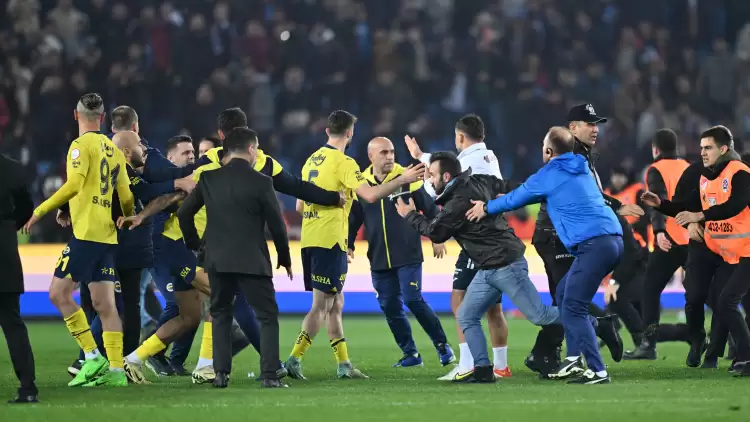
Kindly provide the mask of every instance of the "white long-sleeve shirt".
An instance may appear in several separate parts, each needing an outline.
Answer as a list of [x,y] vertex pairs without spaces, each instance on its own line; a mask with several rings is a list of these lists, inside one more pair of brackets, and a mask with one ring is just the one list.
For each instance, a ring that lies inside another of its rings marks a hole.
[[[470,146],[459,153],[458,157],[463,172],[471,168],[473,174],[480,174],[491,175],[496,177],[502,179],[502,175],[499,166],[498,160],[493,151],[488,149],[485,143],[481,142]],[[434,198],[437,196],[430,182],[425,182],[424,186],[427,193]],[[429,166],[431,154],[424,152],[419,160]]]

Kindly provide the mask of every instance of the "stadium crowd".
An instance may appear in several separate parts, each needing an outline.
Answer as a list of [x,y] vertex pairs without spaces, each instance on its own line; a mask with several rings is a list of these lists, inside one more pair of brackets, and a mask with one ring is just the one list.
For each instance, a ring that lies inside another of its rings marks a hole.
[[[215,135],[215,115],[221,110],[235,105],[247,110],[252,127],[259,132],[262,148],[295,174],[300,170],[306,157],[321,144],[326,114],[335,107],[353,111],[359,118],[351,155],[366,165],[366,140],[379,134],[395,141],[398,160],[405,163],[409,154],[401,140],[405,133],[417,138],[426,150],[452,149],[455,118],[471,110],[483,116],[488,124],[488,147],[497,152],[504,176],[522,180],[540,165],[537,143],[549,126],[559,123],[570,105],[588,101],[610,120],[601,127],[598,164],[606,181],[611,168],[621,165],[635,178],[650,160],[649,136],[663,126],[677,131],[683,152],[696,155],[696,135],[714,123],[731,127],[741,152],[750,132],[750,23],[750,3],[740,0],[663,0],[656,5],[645,0],[351,0],[249,0],[242,1],[188,0],[0,0],[0,144],[0,151],[21,160],[37,177],[35,200],[47,198],[63,181],[65,152],[76,131],[69,106],[85,92],[98,91],[106,98],[108,110],[125,103],[139,111],[143,136],[160,149],[169,137],[181,131],[198,140]],[[40,241],[65,241],[52,220],[34,238]]]

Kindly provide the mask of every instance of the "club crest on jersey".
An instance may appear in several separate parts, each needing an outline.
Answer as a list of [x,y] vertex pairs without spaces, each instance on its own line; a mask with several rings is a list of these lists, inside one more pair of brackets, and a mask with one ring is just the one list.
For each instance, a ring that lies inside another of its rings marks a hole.
[[78,159],[80,156],[80,150],[77,148],[76,148],[71,151],[71,159],[74,160]]
[[722,181],[722,191],[726,193],[727,192],[728,192],[729,185],[729,181],[728,178],[724,178]]

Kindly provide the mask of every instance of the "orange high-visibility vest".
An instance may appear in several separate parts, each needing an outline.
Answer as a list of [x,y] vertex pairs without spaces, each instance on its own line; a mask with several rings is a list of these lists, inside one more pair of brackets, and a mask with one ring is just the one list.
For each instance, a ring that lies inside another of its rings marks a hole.
[[[615,198],[623,204],[630,204],[634,205],[637,204],[639,192],[645,190],[645,185],[641,183],[635,183],[628,186],[617,194],[612,193],[610,188],[605,189],[604,193]],[[641,234],[634,230],[633,231],[633,235],[640,245],[642,247],[646,247],[648,244]],[[628,216],[624,218],[632,225],[639,221],[640,217]]]
[[[656,169],[661,175],[667,190],[667,199],[672,200],[678,182],[682,174],[690,165],[687,161],[680,159],[662,159],[649,166]],[[678,245],[686,245],[689,240],[689,235],[686,229],[679,225],[673,217],[666,217],[666,231],[670,238]]]
[[[705,222],[704,240],[708,248],[722,257],[728,264],[737,264],[742,257],[750,257],[750,210],[746,207],[738,215],[726,220]],[[740,161],[736,160],[730,162],[716,179],[710,180],[701,175],[700,190],[702,207],[704,211],[713,206],[723,204],[730,198],[732,190],[731,181],[734,174],[741,170],[750,173],[750,168]]]

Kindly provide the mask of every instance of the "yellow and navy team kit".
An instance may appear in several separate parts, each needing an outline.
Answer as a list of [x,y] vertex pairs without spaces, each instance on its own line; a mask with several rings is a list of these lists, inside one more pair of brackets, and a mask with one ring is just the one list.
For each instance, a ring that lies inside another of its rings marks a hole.
[[[130,191],[125,158],[121,151],[104,135],[97,132],[86,132],[71,143],[67,156],[66,172],[68,181],[72,183],[83,178],[83,182],[78,193],[68,201],[73,229],[73,236],[64,249],[56,265],[54,276],[58,278],[70,278],[77,282],[116,281],[115,260],[117,240],[117,230],[112,218],[113,194],[116,190],[121,192],[123,211],[129,215],[133,213],[133,197]],[[59,191],[35,210],[43,214],[63,206],[57,199],[66,193]]]
[[[427,218],[431,219],[435,217],[439,211],[433,200],[424,189],[422,180],[412,183],[403,184],[400,189],[387,197],[373,203],[361,201],[355,201],[349,215],[349,248],[354,250],[357,233],[363,224],[368,245],[367,254],[372,271],[382,271],[422,263],[423,259],[421,235],[404,219],[397,213],[394,203],[399,197],[406,201],[413,201],[418,211],[422,211]],[[382,181],[378,181],[374,175],[372,165],[363,172],[364,177],[371,186],[377,185],[389,182],[402,174],[406,168],[396,164],[393,169]]]
[[[173,291],[184,291],[192,289],[192,282],[196,274],[196,270],[202,262],[202,253],[197,256],[188,249],[184,242],[178,219],[174,213],[176,209],[164,211],[169,215],[165,222],[161,238],[154,242],[154,258],[155,263],[151,273],[160,291],[164,294],[167,301],[173,298]],[[207,151],[206,155],[199,161],[200,165],[193,174],[194,181],[198,182],[202,173],[220,168],[221,162],[224,157],[224,151],[221,146]],[[258,149],[258,155],[254,169],[272,177],[284,170],[278,162]],[[198,235],[202,238],[206,228],[206,215],[205,206],[195,215],[195,222]]]
[[344,207],[326,206],[305,202],[303,208],[303,219],[301,237],[302,258],[305,288],[309,291],[313,289],[334,294],[342,291],[348,268],[346,252],[348,232],[348,218],[355,195],[355,190],[367,182],[355,161],[330,145],[325,145],[312,154],[308,159],[302,169],[302,178],[328,191],[344,191],[347,198]]

